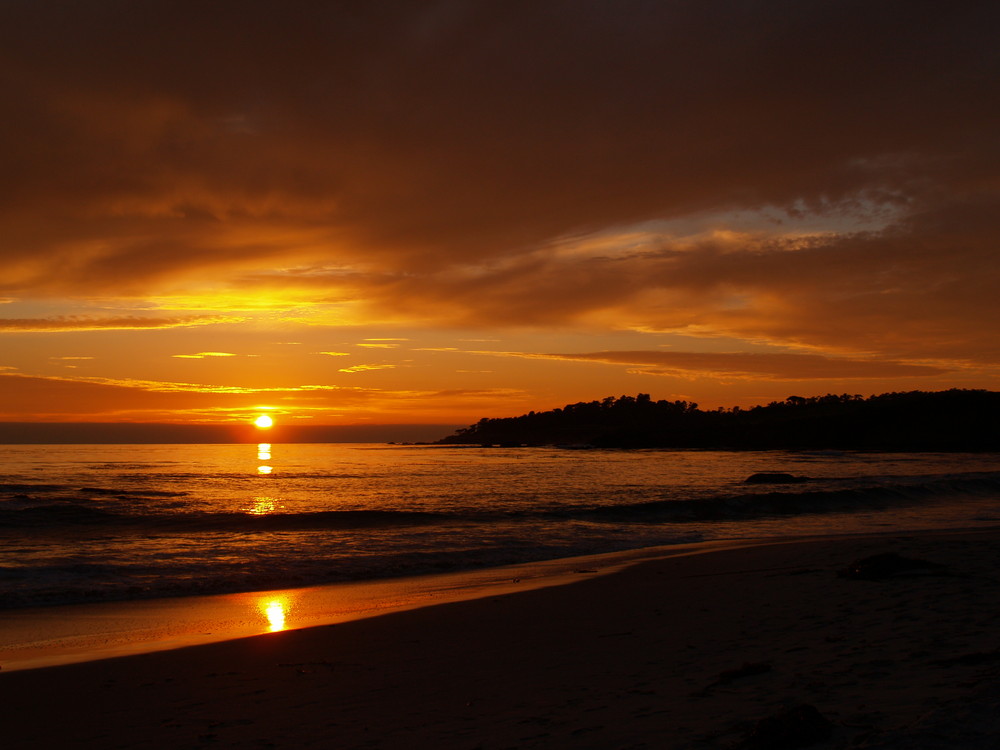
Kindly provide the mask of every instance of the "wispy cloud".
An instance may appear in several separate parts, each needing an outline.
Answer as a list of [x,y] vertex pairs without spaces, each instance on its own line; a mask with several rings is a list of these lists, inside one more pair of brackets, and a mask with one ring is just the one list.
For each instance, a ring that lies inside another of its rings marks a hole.
[[256,394],[265,393],[290,394],[313,391],[333,391],[340,390],[340,386],[330,385],[305,385],[277,387],[226,386],[178,382],[145,380],[129,378],[88,377],[76,379],[73,382],[96,384],[129,388],[152,392],[210,393],[219,394]]
[[244,318],[222,315],[194,316],[176,318],[164,318],[131,316],[113,317],[79,316],[59,316],[51,318],[0,318],[0,331],[9,332],[60,332],[114,330],[137,330],[201,326],[237,322]]
[[788,380],[820,380],[930,377],[945,374],[948,370],[935,366],[866,359],[835,358],[811,354],[787,353],[712,353],[645,351],[605,351],[589,353],[542,354],[506,352],[489,354],[540,359],[553,359],[633,366],[648,374],[679,376],[693,374],[719,377]]
[[316,385],[265,388],[239,387],[220,388],[213,385],[128,379],[36,376],[4,371],[10,368],[0,367],[0,420],[20,421],[28,417],[43,421],[72,421],[82,418],[101,421],[245,421],[263,408],[286,419],[302,417],[359,421],[391,411],[395,422],[433,422],[438,409],[480,409],[492,399],[519,402],[526,396],[516,389],[459,389],[445,390],[374,388]]
[[350,367],[339,369],[339,372],[351,374],[361,372],[377,370],[395,369],[398,365],[390,364],[358,364]]
[[193,354],[178,354],[170,355],[174,358],[190,359],[221,358],[234,357],[239,355],[234,353],[222,352],[201,352]]

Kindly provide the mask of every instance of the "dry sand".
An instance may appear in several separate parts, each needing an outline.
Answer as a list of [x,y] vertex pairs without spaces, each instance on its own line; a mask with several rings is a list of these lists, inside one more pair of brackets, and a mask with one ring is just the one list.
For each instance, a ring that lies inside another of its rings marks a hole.
[[[616,573],[563,586],[427,607],[363,620],[158,653],[0,674],[0,744],[5,748],[610,748],[821,748],[997,748],[1000,744],[1000,530],[820,539],[726,550],[643,563]],[[916,570],[879,580],[854,580],[836,575],[856,559],[887,551],[948,566]]]

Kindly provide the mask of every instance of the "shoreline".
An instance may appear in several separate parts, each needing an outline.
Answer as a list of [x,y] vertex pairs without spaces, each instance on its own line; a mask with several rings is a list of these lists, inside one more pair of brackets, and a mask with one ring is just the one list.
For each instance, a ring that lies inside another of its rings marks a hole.
[[992,526],[934,530],[925,529],[710,540],[655,546],[444,573],[333,583],[304,587],[203,595],[27,607],[3,611],[0,621],[0,671],[7,672],[66,665],[187,648],[280,632],[328,626],[410,610],[577,583],[595,577],[612,575],[631,567],[672,558],[783,544],[818,543],[907,535],[992,532]]
[[[813,727],[816,748],[985,748],[995,741],[994,718],[1000,704],[1000,585],[995,570],[1000,553],[1000,528],[808,538],[682,554],[634,564],[572,583],[426,606],[348,622],[114,659],[0,673],[0,697],[6,708],[5,747],[203,747],[558,748],[563,747],[756,748],[753,737],[793,710],[808,707],[820,717]],[[886,551],[944,566],[878,580],[852,580],[835,575],[853,560]]]
[[671,557],[799,540],[791,537],[768,537],[757,539],[712,540],[633,549],[454,572],[328,584],[297,588],[204,595],[42,606],[5,610],[0,618],[0,671],[11,672],[177,649],[284,631],[320,627],[414,609],[575,583],[595,576],[608,575],[629,566]]

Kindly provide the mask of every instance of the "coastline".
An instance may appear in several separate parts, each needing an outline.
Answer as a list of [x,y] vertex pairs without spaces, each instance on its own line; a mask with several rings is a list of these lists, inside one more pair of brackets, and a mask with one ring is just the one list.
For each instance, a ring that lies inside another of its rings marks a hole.
[[784,542],[787,538],[706,541],[643,548],[446,573],[329,584],[309,587],[195,596],[58,605],[6,610],[0,618],[0,670],[7,672],[78,663],[221,642],[275,632],[325,626],[419,608],[570,584],[596,576],[611,574],[628,566],[670,557]]
[[[1000,550],[1000,528],[969,530],[878,534],[762,542],[620,566],[606,575],[512,593],[497,590],[477,599],[435,604],[365,619],[140,655],[37,669],[0,672],[0,699],[5,707],[5,747],[162,747],[565,747],[752,748],[768,718],[808,705],[825,721],[811,747],[988,747],[1000,692],[999,584],[993,573]],[[852,580],[835,575],[854,560],[886,551],[946,566],[875,580]]]

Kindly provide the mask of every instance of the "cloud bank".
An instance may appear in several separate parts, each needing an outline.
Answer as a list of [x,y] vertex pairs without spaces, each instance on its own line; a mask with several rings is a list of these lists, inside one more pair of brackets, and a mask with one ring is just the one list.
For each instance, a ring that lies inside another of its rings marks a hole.
[[521,355],[542,358],[634,365],[651,374],[670,375],[696,374],[704,376],[757,378],[784,380],[819,380],[924,377],[944,374],[946,370],[929,366],[912,365],[895,362],[835,359],[818,355],[766,353],[703,353],[648,351],[608,351],[604,352],[573,354]]
[[[917,0],[903,4],[837,0],[753,2],[545,0],[303,3],[144,1],[6,2],[0,25],[0,88],[7,113],[0,123],[0,296],[5,300],[159,299],[163,305],[240,292],[269,308],[293,299],[312,323],[372,320],[480,330],[505,327],[656,331],[734,338],[825,355],[827,360],[742,358],[715,362],[640,356],[639,367],[811,378],[817,365],[847,377],[929,374],[943,367],[994,368],[1000,361],[997,339],[1000,227],[1000,98],[995,95],[1000,73],[1000,6],[994,3]],[[1,331],[59,331],[203,325],[212,317],[7,318]]]

